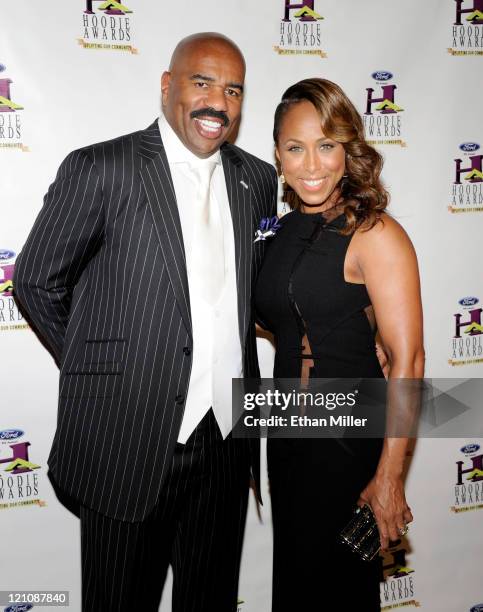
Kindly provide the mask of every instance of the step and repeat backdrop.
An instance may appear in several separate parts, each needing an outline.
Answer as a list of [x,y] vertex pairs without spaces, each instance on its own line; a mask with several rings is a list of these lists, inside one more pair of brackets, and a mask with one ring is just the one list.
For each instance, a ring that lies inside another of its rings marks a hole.
[[[14,301],[12,279],[16,259],[63,157],[76,148],[146,127],[159,113],[160,77],[178,40],[195,31],[219,31],[234,39],[246,55],[247,67],[246,95],[238,145],[270,162],[274,161],[271,133],[274,109],[284,90],[299,79],[317,76],[331,79],[343,87],[363,116],[367,137],[382,153],[386,161],[383,176],[391,195],[390,210],[408,232],[417,250],[421,270],[428,378],[482,378],[483,358],[481,243],[483,232],[483,79],[483,0],[410,0],[400,3],[377,0],[307,0],[303,2],[280,0],[210,0],[173,3],[149,0],[69,0],[65,2],[7,2],[0,7],[0,511],[0,589],[70,591],[70,609],[80,611],[80,549],[78,520],[57,501],[46,475],[46,461],[56,425],[57,368],[19,313]],[[482,552],[483,548],[483,441],[464,431],[459,439],[420,440],[412,453],[406,492],[415,518],[407,536],[396,543],[384,557],[385,581],[381,586],[381,610],[421,608],[430,612],[466,612],[483,610]],[[269,612],[271,594],[271,524],[268,485],[264,475],[265,504],[258,514],[252,500],[249,511],[240,583],[240,612]],[[258,340],[263,375],[270,378],[274,351],[268,340]],[[160,610],[170,610],[170,589],[167,583]],[[133,278],[128,280],[134,291],[142,291]],[[338,503],[327,490],[327,503]],[[340,610],[344,610],[344,593],[340,593]],[[321,611],[324,607],[324,592],[320,592]]]

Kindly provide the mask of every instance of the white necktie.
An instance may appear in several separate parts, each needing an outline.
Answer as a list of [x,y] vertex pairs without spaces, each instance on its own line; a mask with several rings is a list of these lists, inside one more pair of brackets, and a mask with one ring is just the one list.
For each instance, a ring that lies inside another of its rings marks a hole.
[[224,260],[223,227],[220,213],[216,199],[211,193],[210,185],[213,173],[217,163],[210,161],[204,161],[200,160],[199,164],[190,164],[190,167],[197,179],[198,187],[198,196],[194,206],[192,275],[192,279],[202,297],[212,306],[216,303],[221,293],[225,281],[224,274],[225,264]]

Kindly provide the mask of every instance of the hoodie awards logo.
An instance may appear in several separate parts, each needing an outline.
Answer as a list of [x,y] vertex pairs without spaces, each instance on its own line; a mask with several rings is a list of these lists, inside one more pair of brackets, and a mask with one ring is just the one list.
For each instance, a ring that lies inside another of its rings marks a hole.
[[392,82],[393,75],[390,71],[380,70],[371,74],[377,86],[366,88],[366,106],[364,114],[362,115],[366,138],[370,145],[398,145],[406,148],[406,143],[402,138],[404,133],[402,112],[405,110],[398,104],[397,85]]
[[483,455],[479,444],[475,443],[468,443],[460,449],[460,453],[464,455],[465,459],[460,459],[456,461],[456,482],[454,488],[454,505],[450,507],[451,511],[455,513],[459,513],[474,510],[483,509]]
[[316,11],[315,0],[307,0],[300,2],[292,2],[292,0],[278,0],[284,3],[283,10],[283,15],[280,23],[278,44],[274,45],[274,50],[280,55],[317,55],[323,58],[327,57],[326,53],[322,48],[322,22],[325,18]]
[[455,56],[478,55],[483,55],[483,0],[453,0],[455,3],[455,15],[452,29],[451,44],[452,46],[447,49],[450,54]]
[[40,465],[33,462],[29,456],[29,448],[32,444],[28,441],[19,441],[25,434],[21,429],[5,429],[0,431],[0,510],[24,506],[35,505],[42,507],[46,505],[39,497],[39,476],[36,470],[40,469]]
[[384,580],[381,584],[380,592],[381,612],[398,608],[409,606],[420,607],[420,603],[415,598],[415,589],[414,570],[408,564],[405,557],[408,553],[408,542],[400,539],[394,542],[391,542],[388,551],[383,554],[383,568]]
[[6,70],[6,66],[0,63],[0,148],[5,149],[18,149],[24,152],[30,151],[22,142],[22,122],[21,111],[23,111],[23,107],[16,98],[14,94],[14,81],[5,74]]
[[482,336],[483,332],[482,319],[482,314],[483,308],[478,307],[479,299],[473,296],[467,296],[459,300],[460,312],[454,313],[452,322],[454,334],[451,341],[451,357],[448,361],[449,365],[456,366],[483,363],[483,347]]
[[126,5],[114,0],[85,0],[85,9],[82,15],[82,37],[78,39],[78,43],[85,49],[94,49],[124,51],[137,55],[138,51],[132,44],[131,16],[133,11]]
[[13,251],[5,249],[0,249],[0,331],[10,331],[14,330],[27,329],[28,325],[25,321],[16,304],[13,297],[13,278],[16,256]]
[[483,212],[483,156],[480,151],[480,145],[475,142],[464,142],[459,147],[460,151],[454,159],[454,168],[453,183],[451,189],[451,202],[447,209],[452,213],[469,212]]

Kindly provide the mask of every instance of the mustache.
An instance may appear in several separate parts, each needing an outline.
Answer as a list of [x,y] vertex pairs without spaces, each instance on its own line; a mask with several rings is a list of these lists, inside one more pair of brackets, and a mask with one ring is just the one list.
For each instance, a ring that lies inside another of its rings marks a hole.
[[206,108],[194,110],[190,114],[191,119],[202,117],[210,117],[210,116],[214,118],[219,119],[223,122],[223,127],[227,127],[230,122],[227,115],[224,111],[219,111],[211,107],[206,107]]

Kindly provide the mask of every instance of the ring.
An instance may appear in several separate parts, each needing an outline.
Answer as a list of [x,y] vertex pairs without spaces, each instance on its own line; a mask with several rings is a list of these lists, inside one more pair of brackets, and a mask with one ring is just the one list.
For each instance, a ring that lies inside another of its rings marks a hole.
[[398,527],[398,531],[399,535],[404,536],[408,533],[409,529],[409,527],[406,523],[403,529],[399,528]]

